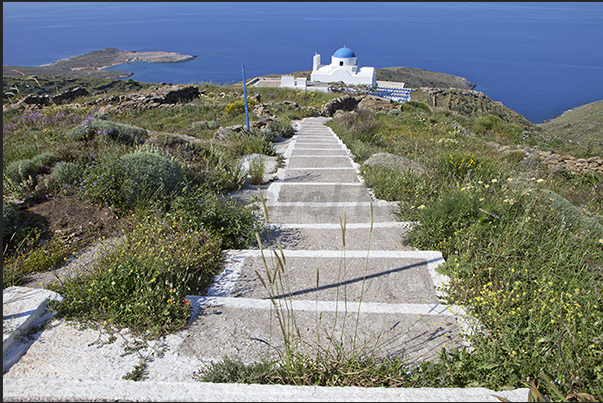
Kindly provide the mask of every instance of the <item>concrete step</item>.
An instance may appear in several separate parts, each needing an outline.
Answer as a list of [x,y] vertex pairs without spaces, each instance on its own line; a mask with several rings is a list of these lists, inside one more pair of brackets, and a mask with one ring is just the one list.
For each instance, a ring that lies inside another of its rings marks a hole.
[[315,168],[288,168],[285,172],[283,182],[318,182],[322,183],[327,182],[354,183],[359,183],[358,173],[355,168],[350,166],[351,167],[337,168],[323,168],[319,169]]
[[283,330],[290,342],[300,352],[315,357],[318,351],[336,356],[340,349],[349,354],[353,346],[358,356],[373,354],[377,357],[395,356],[407,360],[409,364],[429,359],[436,359],[438,353],[443,347],[454,348],[462,344],[455,318],[447,308],[440,305],[402,305],[340,304],[309,300],[297,301],[278,301],[274,304],[269,300],[230,298],[200,298],[191,300],[198,312],[190,326],[189,334],[179,346],[177,352],[184,356],[213,360],[226,356],[246,362],[257,361],[267,357],[277,358],[285,353]]
[[296,147],[292,150],[291,157],[304,156],[328,157],[331,156],[339,157],[344,156],[348,156],[348,151],[344,149],[338,149],[332,148],[334,149],[312,148],[300,148]]
[[219,296],[263,299],[288,296],[294,299],[338,300],[398,303],[439,303],[438,292],[445,278],[437,273],[434,269],[444,261],[440,252],[421,251],[361,250],[285,250],[281,252],[276,247],[269,250],[239,250],[229,252],[225,270],[217,277],[208,295]]
[[394,203],[360,202],[278,202],[267,204],[269,219],[269,223],[339,223],[341,219],[348,223],[370,223],[371,219],[371,203],[373,206],[373,222],[390,222],[395,221],[395,215],[398,210],[398,205]]
[[353,162],[350,157],[344,156],[316,157],[315,156],[291,156],[288,160],[287,169],[312,168],[345,168],[354,167]]
[[276,201],[283,202],[356,202],[369,202],[372,200],[366,188],[363,184],[359,183],[325,182],[316,182],[312,183],[304,182],[287,182],[273,183],[271,191],[278,192]]
[[[282,248],[292,250],[310,250],[314,249],[327,250],[339,250],[343,248],[343,239],[341,227],[339,223],[330,224],[320,223],[318,224],[273,224],[262,236],[264,248],[270,247],[279,241]],[[390,250],[417,250],[403,244],[413,223],[405,222],[383,222],[373,224],[372,231],[369,223],[347,223],[345,233],[345,249],[350,250],[367,250],[371,249]],[[272,239],[272,245],[267,241]]]

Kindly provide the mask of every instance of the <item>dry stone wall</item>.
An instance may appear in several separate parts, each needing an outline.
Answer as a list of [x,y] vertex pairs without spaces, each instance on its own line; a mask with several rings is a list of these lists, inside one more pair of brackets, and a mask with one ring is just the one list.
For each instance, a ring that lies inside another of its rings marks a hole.
[[565,169],[574,174],[595,173],[603,174],[603,157],[597,156],[585,159],[583,158],[577,158],[570,155],[562,155],[550,152],[551,151],[535,151],[531,154],[546,165],[550,173]]

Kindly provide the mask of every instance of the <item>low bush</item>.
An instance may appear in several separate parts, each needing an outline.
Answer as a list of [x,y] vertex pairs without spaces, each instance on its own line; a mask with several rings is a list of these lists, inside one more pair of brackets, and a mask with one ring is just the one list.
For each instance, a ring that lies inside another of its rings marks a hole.
[[61,161],[54,166],[49,176],[45,181],[46,187],[56,192],[64,191],[66,193],[73,189],[78,187],[81,179],[83,171],[79,164]]
[[31,159],[24,159],[15,161],[8,165],[4,173],[9,180],[17,184],[22,183],[28,180],[36,174],[38,169],[38,165]]
[[184,179],[182,172],[177,162],[161,155],[155,153],[143,152],[136,152],[121,157],[118,162],[119,168],[123,169],[123,182],[122,186],[139,197],[152,198],[155,194],[159,193],[163,195],[167,195],[182,188]]
[[63,302],[49,305],[58,315],[70,319],[76,319],[84,323],[103,323],[120,328],[128,328],[135,333],[148,333],[152,338],[185,328],[190,318],[191,310],[186,295],[202,295],[215,274],[221,269],[222,255],[220,241],[203,230],[198,230],[181,222],[172,220],[168,217],[143,215],[134,218],[132,231],[125,233],[125,241],[101,256],[98,267],[94,273],[74,279],[64,284],[50,287],[64,297]]
[[52,168],[54,164],[58,159],[53,153],[45,152],[36,156],[32,160],[37,167],[37,173],[49,173]]
[[226,249],[247,249],[254,240],[256,231],[260,229],[260,223],[255,212],[258,208],[251,205],[247,205],[235,199],[228,199],[213,192],[198,188],[185,195],[179,196],[171,203],[170,215],[175,219],[181,219],[197,230],[203,229],[222,239],[222,246]]
[[145,129],[127,124],[119,123],[97,118],[89,117],[79,125],[75,127],[68,132],[68,136],[82,140],[88,141],[98,136],[105,136],[117,141],[127,144],[133,144],[147,135],[147,131]]
[[16,232],[19,227],[20,221],[20,215],[19,211],[15,205],[3,199],[3,224],[2,228],[3,232],[3,243],[6,247],[14,233]]

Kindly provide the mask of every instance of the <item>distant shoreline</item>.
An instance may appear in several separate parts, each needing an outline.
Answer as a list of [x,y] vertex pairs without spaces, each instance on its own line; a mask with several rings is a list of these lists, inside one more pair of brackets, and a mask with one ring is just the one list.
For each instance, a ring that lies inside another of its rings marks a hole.
[[85,77],[118,78],[116,79],[126,78],[135,74],[133,73],[119,70],[111,71],[105,69],[119,65],[137,62],[160,63],[181,63],[193,60],[198,56],[188,55],[175,52],[159,51],[150,51],[146,52],[134,51],[125,51],[113,48],[106,48],[104,49],[81,55],[75,56],[39,66],[3,66],[3,75],[9,76],[40,75],[51,75]]

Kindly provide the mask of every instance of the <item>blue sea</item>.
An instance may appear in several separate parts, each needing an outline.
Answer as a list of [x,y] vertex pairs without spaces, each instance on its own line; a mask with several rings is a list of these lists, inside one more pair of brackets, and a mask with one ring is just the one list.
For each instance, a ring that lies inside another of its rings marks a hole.
[[312,69],[312,56],[318,51],[326,64],[337,49],[345,45],[357,54],[359,65],[380,68],[399,66],[418,68],[461,76],[478,85],[476,89],[516,111],[535,123],[554,118],[569,109],[603,99],[603,3],[599,2],[500,2],[417,2],[238,2],[3,2],[3,64],[35,66],[109,47],[140,51],[170,51],[198,56],[193,61],[174,64],[133,63],[112,68],[134,72],[133,79],[146,82],[231,84],[242,80],[242,64],[247,78],[270,74],[282,74]]

